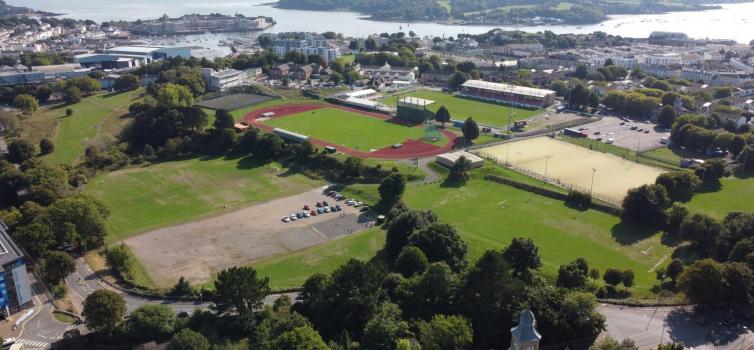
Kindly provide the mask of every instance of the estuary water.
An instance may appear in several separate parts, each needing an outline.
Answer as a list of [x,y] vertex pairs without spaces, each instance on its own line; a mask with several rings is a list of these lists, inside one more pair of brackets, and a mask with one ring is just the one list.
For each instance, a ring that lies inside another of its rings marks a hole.
[[[278,23],[266,32],[308,31],[313,32],[334,31],[349,36],[363,36],[374,33],[405,31],[413,31],[421,36],[453,36],[462,33],[477,34],[496,28],[515,29],[511,26],[467,25],[452,25],[425,22],[407,23],[365,20],[363,14],[338,11],[310,11],[279,9],[265,4],[271,0],[126,0],[7,0],[8,4],[65,14],[69,17],[80,19],[91,19],[96,21],[150,19],[166,14],[172,17],[193,13],[205,14],[212,13],[232,14],[239,13],[248,16],[264,15],[274,18]],[[683,32],[695,38],[733,39],[744,44],[754,39],[754,3],[722,4],[722,9],[696,12],[681,12],[652,15],[616,15],[599,24],[577,26],[573,25],[519,26],[514,28],[532,32],[548,30],[558,33],[587,33],[602,31],[612,34],[630,37],[647,37],[650,32],[658,30]]]

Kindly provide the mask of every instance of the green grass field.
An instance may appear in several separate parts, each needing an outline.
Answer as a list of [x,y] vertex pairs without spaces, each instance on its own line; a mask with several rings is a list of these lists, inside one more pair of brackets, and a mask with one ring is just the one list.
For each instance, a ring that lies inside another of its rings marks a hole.
[[508,124],[509,110],[512,112],[511,123],[514,121],[528,119],[542,112],[539,110],[532,110],[517,108],[510,108],[507,106],[459,97],[446,93],[436,91],[422,90],[418,90],[403,94],[390,96],[381,100],[382,103],[391,106],[395,106],[398,99],[408,96],[432,100],[436,102],[426,108],[434,113],[443,105],[448,109],[453,119],[463,120],[470,116],[479,124],[495,126],[504,126]]
[[258,262],[253,265],[261,275],[270,278],[270,286],[275,290],[279,290],[300,287],[307,278],[315,273],[327,273],[331,272],[351,258],[355,258],[366,261],[372,258],[384,246],[385,233],[377,227],[369,230],[338,239],[313,247],[296,252]]
[[263,164],[253,159],[192,158],[186,160],[166,162],[144,167],[121,170],[101,175],[91,180],[83,191],[101,200],[110,210],[108,242],[117,241],[144,231],[193,220],[266,200],[302,192],[322,184],[299,174],[288,175],[283,167],[276,163]]
[[732,176],[731,177],[723,178],[721,182],[721,187],[718,191],[704,192],[695,194],[691,200],[686,204],[692,212],[699,211],[719,219],[723,219],[729,212],[740,211],[754,212],[754,201],[750,200],[754,197],[754,178],[739,178]]
[[[42,109],[22,123],[22,135],[36,142],[43,138],[52,138],[55,145],[55,151],[46,157],[55,162],[73,166],[83,154],[87,146],[94,144],[112,142],[120,132],[127,121],[120,117],[128,113],[128,108],[140,94],[141,90],[121,93],[104,93],[85,98],[80,102],[70,106],[47,108]],[[74,111],[72,116],[66,117],[65,112],[68,107]]]
[[[542,274],[551,279],[555,279],[559,265],[569,262],[580,256],[586,257],[592,267],[597,267],[601,272],[610,267],[633,269],[636,274],[636,286],[632,288],[635,298],[646,299],[654,297],[650,290],[655,283],[654,267],[668,264],[671,250],[660,243],[660,232],[651,229],[621,224],[619,217],[592,210],[580,211],[565,206],[563,202],[504,185],[483,180],[484,174],[494,174],[523,182],[541,185],[540,181],[497,166],[487,162],[484,168],[474,171],[471,180],[463,187],[445,187],[440,184],[408,186],[403,200],[413,209],[430,209],[436,212],[442,221],[454,226],[469,246],[469,257],[472,262],[486,250],[504,248],[513,237],[522,236],[532,238],[539,247],[543,262]],[[364,185],[354,185],[343,191],[346,195],[368,200],[377,200],[376,186]]]
[[469,245],[469,258],[473,261],[488,249],[503,249],[513,237],[522,236],[532,238],[539,247],[543,262],[542,272],[549,278],[555,278],[559,265],[569,262],[580,256],[585,256],[591,265],[604,272],[609,267],[633,269],[636,274],[636,285],[632,290],[637,298],[651,298],[650,288],[656,283],[653,271],[655,264],[667,263],[670,253],[669,249],[661,244],[659,232],[634,226],[623,225],[618,217],[591,210],[579,211],[565,206],[563,202],[507,186],[483,180],[476,174],[473,179],[461,188],[444,187],[439,184],[411,187],[405,196],[405,201],[411,208],[430,209],[436,212],[442,221],[453,225]]
[[315,110],[267,120],[262,123],[275,127],[284,129],[361,151],[384,148],[396,143],[400,143],[407,139],[418,139],[423,136],[424,130],[418,127],[408,127],[387,122],[380,119],[357,114],[334,108],[323,108]]

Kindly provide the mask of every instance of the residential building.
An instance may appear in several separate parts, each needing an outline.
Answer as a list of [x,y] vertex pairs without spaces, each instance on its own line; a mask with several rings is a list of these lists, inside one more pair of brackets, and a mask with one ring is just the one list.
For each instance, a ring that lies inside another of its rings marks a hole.
[[32,306],[32,292],[29,277],[27,272],[24,253],[15,243],[7,232],[8,228],[4,222],[0,221],[0,266],[1,270],[0,277],[0,306],[6,318],[22,309]]

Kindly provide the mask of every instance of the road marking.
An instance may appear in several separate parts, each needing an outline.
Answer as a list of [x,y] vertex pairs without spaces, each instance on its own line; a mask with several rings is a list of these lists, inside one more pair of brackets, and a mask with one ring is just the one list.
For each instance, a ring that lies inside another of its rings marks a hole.
[[25,339],[18,339],[17,342],[27,346],[31,349],[48,349],[50,346],[50,344],[45,342]]

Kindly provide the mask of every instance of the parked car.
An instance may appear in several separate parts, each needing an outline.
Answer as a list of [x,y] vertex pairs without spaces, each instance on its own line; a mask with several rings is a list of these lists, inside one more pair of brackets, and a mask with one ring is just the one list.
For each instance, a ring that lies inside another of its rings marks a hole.
[[322,204],[324,207],[328,207],[329,205],[330,204],[326,201],[323,201]]
[[319,202],[316,203],[316,207],[319,208],[321,208],[323,206],[322,202],[317,201]]
[[288,216],[284,216],[281,220],[286,223],[289,222],[290,222],[290,218]]
[[324,211],[322,207],[318,207],[317,209],[317,213],[320,214],[324,213]]
[[337,211],[341,211],[342,209],[343,208],[339,205],[337,205],[334,207],[336,210]]
[[303,212],[303,214],[305,218],[309,218],[310,216],[309,212]]
[[316,216],[318,214],[317,211],[313,210],[310,211],[311,216]]
[[326,206],[324,207],[323,208],[324,213],[326,213],[330,212],[330,208]]
[[309,211],[310,209],[311,208],[307,205],[304,205],[303,210]]

